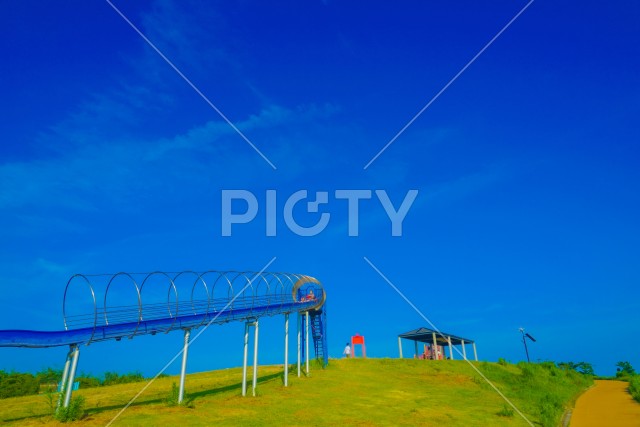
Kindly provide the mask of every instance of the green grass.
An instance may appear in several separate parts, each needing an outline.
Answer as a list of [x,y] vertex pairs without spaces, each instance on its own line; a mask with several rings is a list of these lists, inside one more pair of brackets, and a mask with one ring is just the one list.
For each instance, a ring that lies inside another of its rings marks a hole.
[[[186,386],[191,407],[167,405],[167,400],[177,379],[173,377],[159,378],[118,419],[113,425],[140,426],[193,425],[253,426],[272,425],[327,425],[392,426],[398,425],[497,426],[523,426],[528,424],[516,413],[511,414],[511,407],[464,361],[430,361],[407,359],[346,359],[332,360],[328,369],[313,368],[309,378],[299,378],[291,372],[290,387],[282,386],[282,366],[260,366],[257,397],[242,397],[240,391],[241,369],[231,369],[187,375]],[[589,384],[590,378],[546,364],[501,365],[483,362],[473,362],[533,423],[552,427],[558,423],[564,407]],[[141,391],[144,382],[81,390],[75,393],[84,397],[86,416],[81,422],[83,426],[106,425],[134,395]],[[4,399],[0,408],[0,420],[9,425],[58,425],[51,415],[45,395]]]

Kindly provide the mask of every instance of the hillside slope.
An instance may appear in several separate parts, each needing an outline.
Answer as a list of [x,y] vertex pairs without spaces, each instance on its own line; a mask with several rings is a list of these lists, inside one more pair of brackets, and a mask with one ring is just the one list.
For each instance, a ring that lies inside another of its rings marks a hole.
[[[512,413],[501,397],[464,361],[430,361],[407,359],[332,360],[326,370],[314,366],[309,378],[297,378],[292,371],[289,388],[283,388],[281,366],[260,367],[257,397],[240,397],[241,370],[236,368],[188,375],[186,390],[194,408],[168,406],[165,402],[177,377],[158,378],[112,425],[158,426],[163,425],[296,425],[300,426],[349,425],[376,426],[409,425],[484,426],[491,425],[514,426],[529,425],[516,413]],[[474,363],[535,425],[556,425],[565,405],[589,385],[591,380],[578,374],[560,370],[550,363],[538,364],[502,365],[484,362]],[[87,415],[79,424],[90,426],[107,424],[131,398],[144,388],[145,382],[81,390],[73,394],[85,396]],[[46,395],[4,399],[0,411],[0,419],[8,425],[59,425],[52,419]]]

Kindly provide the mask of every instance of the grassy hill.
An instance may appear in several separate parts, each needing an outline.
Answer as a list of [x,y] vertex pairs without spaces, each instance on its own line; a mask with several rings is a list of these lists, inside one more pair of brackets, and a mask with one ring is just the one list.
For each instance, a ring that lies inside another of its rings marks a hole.
[[[281,366],[260,366],[257,397],[240,397],[241,370],[237,368],[187,375],[186,390],[192,407],[169,406],[166,402],[178,377],[167,377],[156,380],[116,421],[113,425],[139,426],[198,425],[278,425],[321,426],[328,425],[392,426],[399,425],[480,426],[515,426],[528,425],[517,413],[513,413],[498,394],[464,361],[429,361],[409,359],[351,359],[332,360],[327,370],[314,366],[309,377],[298,378],[292,373],[289,387],[283,388]],[[556,426],[565,406],[591,383],[591,379],[571,371],[560,370],[551,363],[515,365],[473,362],[535,425]],[[86,399],[86,417],[79,424],[90,426],[107,424],[146,383],[135,383],[81,390],[74,393]],[[33,426],[60,425],[53,419],[47,395],[3,399],[0,406],[0,419],[7,425]]]

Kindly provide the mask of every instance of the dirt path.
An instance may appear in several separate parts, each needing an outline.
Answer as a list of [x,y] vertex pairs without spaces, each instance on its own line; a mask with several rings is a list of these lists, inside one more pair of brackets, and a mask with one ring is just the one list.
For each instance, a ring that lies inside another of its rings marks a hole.
[[627,391],[628,383],[620,381],[596,380],[595,385],[581,396],[577,400],[575,408],[571,417],[570,427],[588,427],[594,426],[628,427],[640,427],[640,404],[634,400]]

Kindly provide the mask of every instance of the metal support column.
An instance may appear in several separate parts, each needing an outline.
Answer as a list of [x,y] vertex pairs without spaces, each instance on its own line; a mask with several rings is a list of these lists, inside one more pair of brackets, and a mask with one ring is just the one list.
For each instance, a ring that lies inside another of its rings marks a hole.
[[252,393],[254,397],[256,395],[257,379],[258,357],[258,346],[259,324],[257,319],[254,323],[254,350],[253,373],[253,382]]
[[432,339],[433,343],[432,352],[432,360],[437,360],[437,352],[438,354],[437,347],[438,347],[436,337],[436,333],[434,332],[432,332]]
[[418,341],[414,341],[414,344],[415,356],[413,357],[417,358],[418,356]]
[[184,398],[184,394],[186,371],[188,353],[190,334],[190,329],[184,329],[184,339],[182,361],[180,379],[179,391],[178,400],[178,404],[182,403]]
[[463,359],[466,360],[467,360],[466,350],[465,345],[465,341],[463,340],[461,340],[461,343],[463,355]]
[[67,387],[67,382],[71,361],[75,345],[70,345],[69,351],[67,354],[60,386],[59,396],[57,405],[56,410],[59,409],[63,401],[63,397],[65,394]]
[[289,337],[288,339],[289,329],[289,313],[285,313],[285,335],[284,358],[284,386],[287,387],[288,385],[288,345]]
[[449,352],[450,360],[454,360],[454,355],[452,343],[451,338],[449,335],[447,338],[448,342]]
[[401,359],[403,358],[402,347],[401,337],[398,337],[398,342],[399,354],[399,358]]
[[299,378],[301,375],[301,317],[300,313],[298,313],[297,320],[297,374]]
[[66,386],[64,403],[63,407],[66,408],[69,406],[73,389],[73,387],[79,356],[79,348],[77,345],[73,345],[73,354],[69,371],[67,384]]
[[248,351],[249,329],[249,322],[246,322],[245,325],[244,342],[243,365],[242,391],[242,396],[246,396],[247,380],[247,367]]
[[306,324],[305,331],[305,347],[306,367],[306,374],[308,377],[309,373],[309,313],[308,310],[305,314],[305,326]]
[[475,361],[478,361],[477,351],[476,350],[476,345],[474,341],[472,344],[474,355]]

